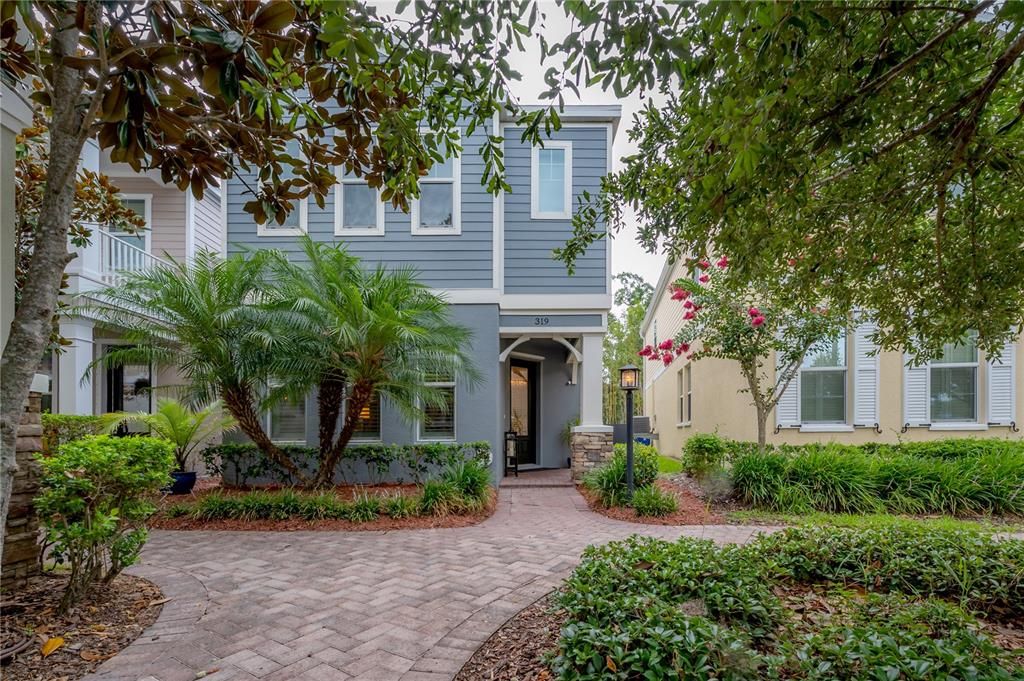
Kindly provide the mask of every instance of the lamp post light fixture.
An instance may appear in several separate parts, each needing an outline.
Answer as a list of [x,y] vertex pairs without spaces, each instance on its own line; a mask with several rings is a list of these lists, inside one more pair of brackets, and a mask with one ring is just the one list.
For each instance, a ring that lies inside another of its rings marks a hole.
[[619,386],[626,394],[626,480],[628,497],[632,499],[634,492],[634,448],[633,417],[633,394],[639,387],[640,380],[638,367],[631,365],[626,365],[619,369],[620,377]]

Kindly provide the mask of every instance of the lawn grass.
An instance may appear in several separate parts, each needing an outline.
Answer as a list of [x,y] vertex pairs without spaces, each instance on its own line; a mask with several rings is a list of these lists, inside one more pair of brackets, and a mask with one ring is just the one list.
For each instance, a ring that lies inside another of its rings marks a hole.
[[1014,519],[1009,522],[983,519],[967,520],[945,516],[935,517],[919,517],[880,513],[858,514],[838,514],[819,512],[796,514],[754,510],[732,511],[726,515],[731,522],[741,524],[773,524],[803,526],[827,526],[864,529],[873,529],[910,524],[917,524],[940,530],[967,530],[987,532],[1024,532],[1024,520]]
[[658,468],[659,474],[674,474],[682,471],[682,463],[680,459],[675,458],[662,455],[658,455]]

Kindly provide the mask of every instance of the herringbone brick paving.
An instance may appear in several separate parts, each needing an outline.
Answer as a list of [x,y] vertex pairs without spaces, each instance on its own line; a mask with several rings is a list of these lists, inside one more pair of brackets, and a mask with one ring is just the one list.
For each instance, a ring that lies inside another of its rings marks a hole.
[[350,679],[381,681],[441,681],[452,678],[479,645],[510,617],[558,584],[577,562],[584,547],[637,533],[660,537],[701,536],[721,542],[744,542],[762,528],[731,526],[660,527],[622,523],[591,512],[573,488],[501,488],[496,513],[485,522],[469,528],[380,532],[154,532],[133,572],[156,582],[170,598],[157,622],[124,651],[102,665],[89,681],[192,681],[204,670],[208,681],[342,681]]

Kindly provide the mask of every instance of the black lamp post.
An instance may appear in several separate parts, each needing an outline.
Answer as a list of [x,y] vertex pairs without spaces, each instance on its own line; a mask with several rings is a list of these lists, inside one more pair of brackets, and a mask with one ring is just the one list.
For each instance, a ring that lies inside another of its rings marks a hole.
[[626,474],[627,492],[630,499],[634,496],[634,449],[633,418],[633,392],[639,388],[639,369],[633,365],[628,365],[620,368],[620,387],[626,394]]

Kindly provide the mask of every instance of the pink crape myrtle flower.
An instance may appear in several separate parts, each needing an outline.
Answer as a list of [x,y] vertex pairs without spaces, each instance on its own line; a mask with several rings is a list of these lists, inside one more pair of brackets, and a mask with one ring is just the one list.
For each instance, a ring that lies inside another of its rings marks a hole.
[[748,313],[750,317],[754,318],[755,317],[762,316],[761,313],[757,307],[752,306],[748,309]]
[[698,281],[703,284],[708,282],[710,279],[709,275],[705,274],[703,274],[699,276]]
[[676,288],[671,295],[671,299],[676,301],[685,300],[688,294],[685,290]]
[[644,357],[649,357],[653,353],[653,349],[651,345],[645,345],[638,353],[639,356]]
[[765,318],[762,316],[756,316],[751,321],[752,326],[757,327],[762,326],[765,322]]
[[663,351],[671,349],[673,345],[673,339],[666,339],[659,343],[658,348]]
[[686,300],[682,306],[686,309],[692,309],[694,308],[694,304],[691,300]]
[[706,259],[703,259],[699,261],[698,266],[703,270],[707,270],[710,266],[710,262]]
[[718,268],[723,270],[727,268],[729,262],[727,257],[723,255],[716,263],[716,265]]
[[662,356],[662,360],[665,366],[669,365],[674,361],[674,356],[671,352],[667,352]]
[[683,320],[691,320],[696,317],[695,316],[694,312],[691,310],[685,313],[683,318],[685,319]]

